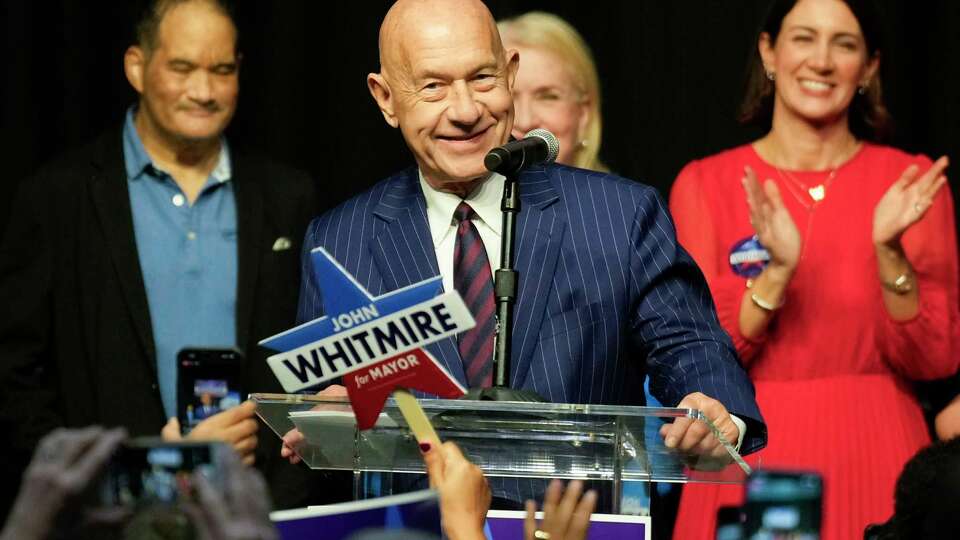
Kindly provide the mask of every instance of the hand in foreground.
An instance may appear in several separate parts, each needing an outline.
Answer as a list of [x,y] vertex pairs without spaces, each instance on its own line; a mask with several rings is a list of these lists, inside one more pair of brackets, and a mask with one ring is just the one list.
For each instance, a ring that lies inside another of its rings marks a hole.
[[907,229],[922,218],[930,207],[937,192],[948,182],[944,172],[949,163],[948,159],[945,155],[939,159],[924,174],[919,174],[920,168],[916,165],[911,165],[904,171],[899,179],[891,185],[875,207],[873,223],[873,244],[890,246],[898,244],[900,238]]
[[[727,451],[704,422],[687,417],[675,418],[674,423],[661,425],[660,433],[664,440],[666,446],[696,458],[708,458],[708,461],[719,460],[719,464],[714,461],[710,466],[729,463],[731,459]],[[739,436],[739,429],[722,403],[699,392],[694,392],[683,398],[677,406],[679,408],[699,409],[716,426],[726,441],[733,445],[737,443]]]
[[944,441],[960,436],[960,396],[958,396],[945,407],[936,415],[934,423],[936,433],[939,440]]
[[[186,440],[216,440],[225,442],[231,445],[240,456],[244,464],[251,465],[256,461],[254,452],[258,442],[257,437],[258,425],[254,415],[256,407],[255,403],[251,401],[246,401],[241,404],[216,414],[200,422],[187,436]],[[162,438],[167,441],[178,441],[183,439],[178,421],[175,417],[170,419],[161,432]]]
[[193,473],[192,478],[196,491],[196,500],[184,505],[185,511],[190,517],[199,538],[203,540],[272,540],[280,538],[269,517],[270,505],[265,481],[256,469],[243,466],[237,456],[231,452],[223,452],[220,456],[223,474],[223,493],[219,493],[206,477],[198,471]]
[[484,524],[491,501],[491,493],[487,481],[480,468],[466,459],[457,445],[451,442],[447,442],[438,447],[428,442],[420,442],[431,487],[440,493],[440,506],[443,529],[447,537],[453,540],[485,538],[483,531]]
[[[299,451],[304,441],[304,436],[300,431],[295,428],[286,433],[282,438],[281,458],[285,458],[292,464],[296,464],[301,461]],[[347,397],[348,395],[345,387],[341,385],[331,385],[317,394],[317,397],[329,398],[338,397]],[[315,410],[320,407],[314,407]]]
[[774,268],[782,268],[792,272],[799,262],[802,242],[799,232],[790,214],[783,202],[777,185],[769,179],[764,182],[762,188],[754,172],[750,167],[746,167],[742,183],[745,189],[751,224],[755,231],[760,242],[769,253],[771,258],[769,265]]
[[21,489],[0,538],[4,540],[36,540],[48,538],[57,527],[70,536],[80,524],[79,520],[84,517],[77,507],[81,496],[106,465],[117,448],[126,437],[126,431],[122,429],[105,430],[97,426],[76,430],[58,429],[45,436],[40,442],[31,462],[25,471]]
[[554,479],[548,487],[544,495],[543,518],[539,526],[535,523],[536,503],[532,500],[526,501],[526,515],[524,523],[524,540],[583,540],[587,535],[590,517],[597,503],[597,493],[593,490],[589,490],[581,497],[583,483],[578,480],[571,481],[564,492],[561,480]]

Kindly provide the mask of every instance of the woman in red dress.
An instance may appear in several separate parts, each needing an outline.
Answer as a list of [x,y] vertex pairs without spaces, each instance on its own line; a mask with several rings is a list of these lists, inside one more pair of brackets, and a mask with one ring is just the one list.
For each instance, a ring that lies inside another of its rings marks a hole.
[[[823,539],[830,540],[861,538],[866,524],[888,520],[893,510],[893,485],[904,463],[929,440],[923,417],[906,381],[949,376],[957,370],[958,270],[953,207],[944,173],[948,159],[931,160],[870,142],[883,132],[887,118],[880,96],[877,24],[866,2],[831,0],[786,0],[775,2],[759,39],[755,70],[744,106],[745,119],[770,123],[770,132],[755,142],[688,164],[672,187],[671,204],[680,240],[705,272],[722,322],[756,385],[757,397],[769,429],[769,446],[759,454],[763,467],[817,471],[824,477]],[[713,538],[717,508],[742,503],[742,486],[687,485],[684,492],[674,538],[685,540]]]

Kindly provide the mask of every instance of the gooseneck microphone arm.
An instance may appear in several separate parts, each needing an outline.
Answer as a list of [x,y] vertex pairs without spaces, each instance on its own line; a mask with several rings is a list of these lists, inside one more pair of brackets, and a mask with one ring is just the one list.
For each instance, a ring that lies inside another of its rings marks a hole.
[[496,304],[497,324],[493,363],[493,387],[486,389],[474,389],[467,393],[467,399],[479,399],[499,401],[547,401],[532,391],[510,389],[510,366],[513,323],[513,309],[517,295],[518,273],[514,268],[515,222],[521,207],[518,175],[525,167],[555,160],[560,146],[555,136],[547,130],[539,129],[530,132],[522,139],[491,150],[485,158],[485,165],[488,170],[502,174],[505,178],[501,203],[502,223],[500,267],[495,274],[494,292]]

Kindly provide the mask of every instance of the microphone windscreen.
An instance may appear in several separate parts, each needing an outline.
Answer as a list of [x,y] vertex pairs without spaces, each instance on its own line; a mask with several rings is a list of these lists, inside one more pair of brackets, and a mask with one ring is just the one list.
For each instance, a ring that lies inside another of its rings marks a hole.
[[554,134],[547,130],[542,128],[537,128],[526,133],[523,138],[538,137],[546,142],[548,149],[548,154],[543,163],[551,163],[555,161],[559,153],[559,140]]

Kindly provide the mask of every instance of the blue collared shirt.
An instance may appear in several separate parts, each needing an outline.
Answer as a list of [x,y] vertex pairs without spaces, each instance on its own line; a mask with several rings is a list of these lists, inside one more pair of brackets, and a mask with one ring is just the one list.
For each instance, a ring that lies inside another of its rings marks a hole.
[[123,136],[123,148],[137,249],[148,301],[155,347],[158,381],[165,412],[168,417],[177,415],[177,377],[176,354],[184,347],[236,347],[235,311],[237,292],[237,216],[229,153],[225,140],[221,140],[219,161],[192,205],[171,176],[154,165],[144,148],[134,124],[135,106],[127,112]]

